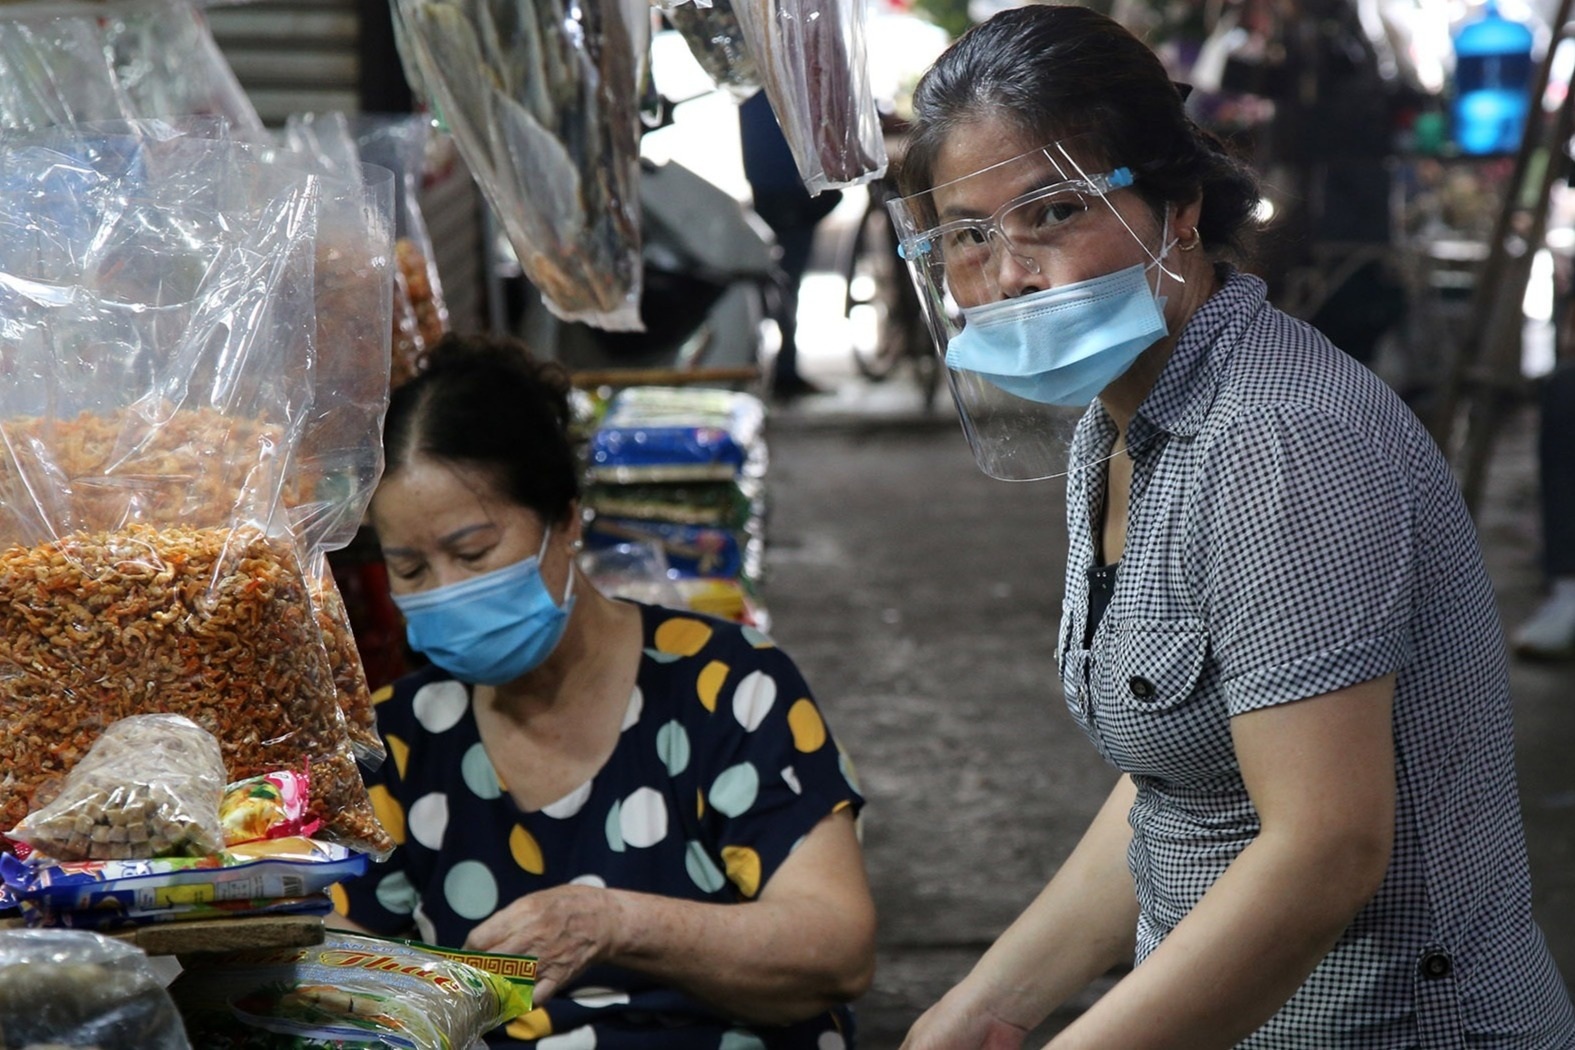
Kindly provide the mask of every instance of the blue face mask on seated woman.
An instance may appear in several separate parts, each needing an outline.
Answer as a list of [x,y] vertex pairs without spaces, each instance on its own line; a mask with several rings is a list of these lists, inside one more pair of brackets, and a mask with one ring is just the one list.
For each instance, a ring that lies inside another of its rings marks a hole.
[[1048,405],[1077,406],[1089,404],[1105,387],[1125,373],[1141,353],[1167,334],[1163,298],[1156,297],[1147,280],[1148,264],[1138,263],[1110,274],[961,310],[966,324],[947,344],[945,358],[948,367],[975,372],[1011,394]]
[[394,602],[406,618],[408,643],[440,667],[464,682],[494,686],[513,681],[541,665],[556,647],[563,635],[573,603],[574,572],[571,566],[561,607],[553,600],[541,576],[541,558],[551,534],[550,528],[537,555],[467,580],[410,595],[393,595]]

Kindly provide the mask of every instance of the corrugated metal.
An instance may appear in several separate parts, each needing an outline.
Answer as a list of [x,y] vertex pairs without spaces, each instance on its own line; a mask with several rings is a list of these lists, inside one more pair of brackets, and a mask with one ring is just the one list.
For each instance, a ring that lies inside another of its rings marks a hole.
[[433,243],[433,250],[453,331],[474,332],[485,327],[484,304],[483,240],[479,192],[468,170],[456,157],[454,164],[441,175],[429,181],[420,196],[422,213]]
[[212,7],[207,14],[215,38],[266,124],[280,125],[291,112],[354,111],[358,104],[361,73],[360,20],[356,0],[258,0],[244,5]]

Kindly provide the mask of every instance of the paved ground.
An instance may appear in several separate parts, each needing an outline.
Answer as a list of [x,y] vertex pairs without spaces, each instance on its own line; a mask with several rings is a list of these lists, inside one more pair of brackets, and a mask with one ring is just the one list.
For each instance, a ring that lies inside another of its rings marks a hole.
[[[1053,872],[1113,780],[1062,707],[1052,653],[1063,555],[1062,489],[1057,482],[1010,486],[977,472],[949,405],[927,417],[900,377],[877,387],[853,378],[842,356],[825,349],[807,357],[803,370],[835,391],[772,413],[767,599],[778,641],[798,659],[858,764],[869,799],[865,828],[868,865],[881,909],[878,976],[860,1011],[865,1050],[893,1050],[914,1017],[956,980]],[[1523,799],[1531,847],[1537,911],[1565,973],[1575,978],[1575,779],[1569,757],[1575,733],[1575,668],[1514,666]],[[1534,483],[1525,426],[1501,449],[1481,525],[1505,620],[1515,623],[1536,599]]]

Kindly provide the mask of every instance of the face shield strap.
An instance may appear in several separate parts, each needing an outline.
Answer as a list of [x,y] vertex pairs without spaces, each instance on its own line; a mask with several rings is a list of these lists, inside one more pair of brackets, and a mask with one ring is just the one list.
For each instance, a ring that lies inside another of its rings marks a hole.
[[[1163,276],[1167,276],[1179,284],[1185,284],[1185,277],[1163,264],[1164,260],[1178,242],[1170,236],[1171,205],[1167,202],[1164,213],[1160,253],[1156,255],[1115,207],[1110,204],[1107,192],[1100,192],[1100,199],[1122,225],[1133,237],[1150,260],[1149,269],[1158,268]],[[1058,143],[1054,147],[1062,156],[1069,168],[1085,181],[1091,181],[1087,173],[1062,144]],[[1129,176],[1124,186],[1130,186],[1135,180]],[[1159,297],[1156,281],[1155,296]]]

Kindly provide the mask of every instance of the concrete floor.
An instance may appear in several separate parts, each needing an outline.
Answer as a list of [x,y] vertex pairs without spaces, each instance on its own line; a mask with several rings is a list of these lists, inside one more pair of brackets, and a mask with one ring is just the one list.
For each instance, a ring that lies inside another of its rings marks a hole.
[[[833,391],[771,412],[766,598],[777,641],[798,660],[860,771],[869,801],[865,819],[867,861],[880,909],[879,966],[874,988],[860,1005],[861,1046],[868,1050],[896,1049],[911,1021],[965,972],[994,937],[1037,892],[1072,845],[1114,779],[1063,709],[1052,655],[1063,562],[1063,488],[1056,482],[1014,485],[989,480],[976,469],[949,404],[925,415],[904,376],[876,385],[855,378],[833,339],[817,342],[811,332],[802,371]],[[1575,976],[1575,770],[1569,759],[1575,734],[1575,666],[1514,666],[1522,787],[1539,917],[1566,976]],[[1501,446],[1480,525],[1506,623],[1514,625],[1537,600],[1535,488],[1529,428],[1523,419]],[[1076,1004],[1043,1027],[1046,1036],[1077,1013]]]

